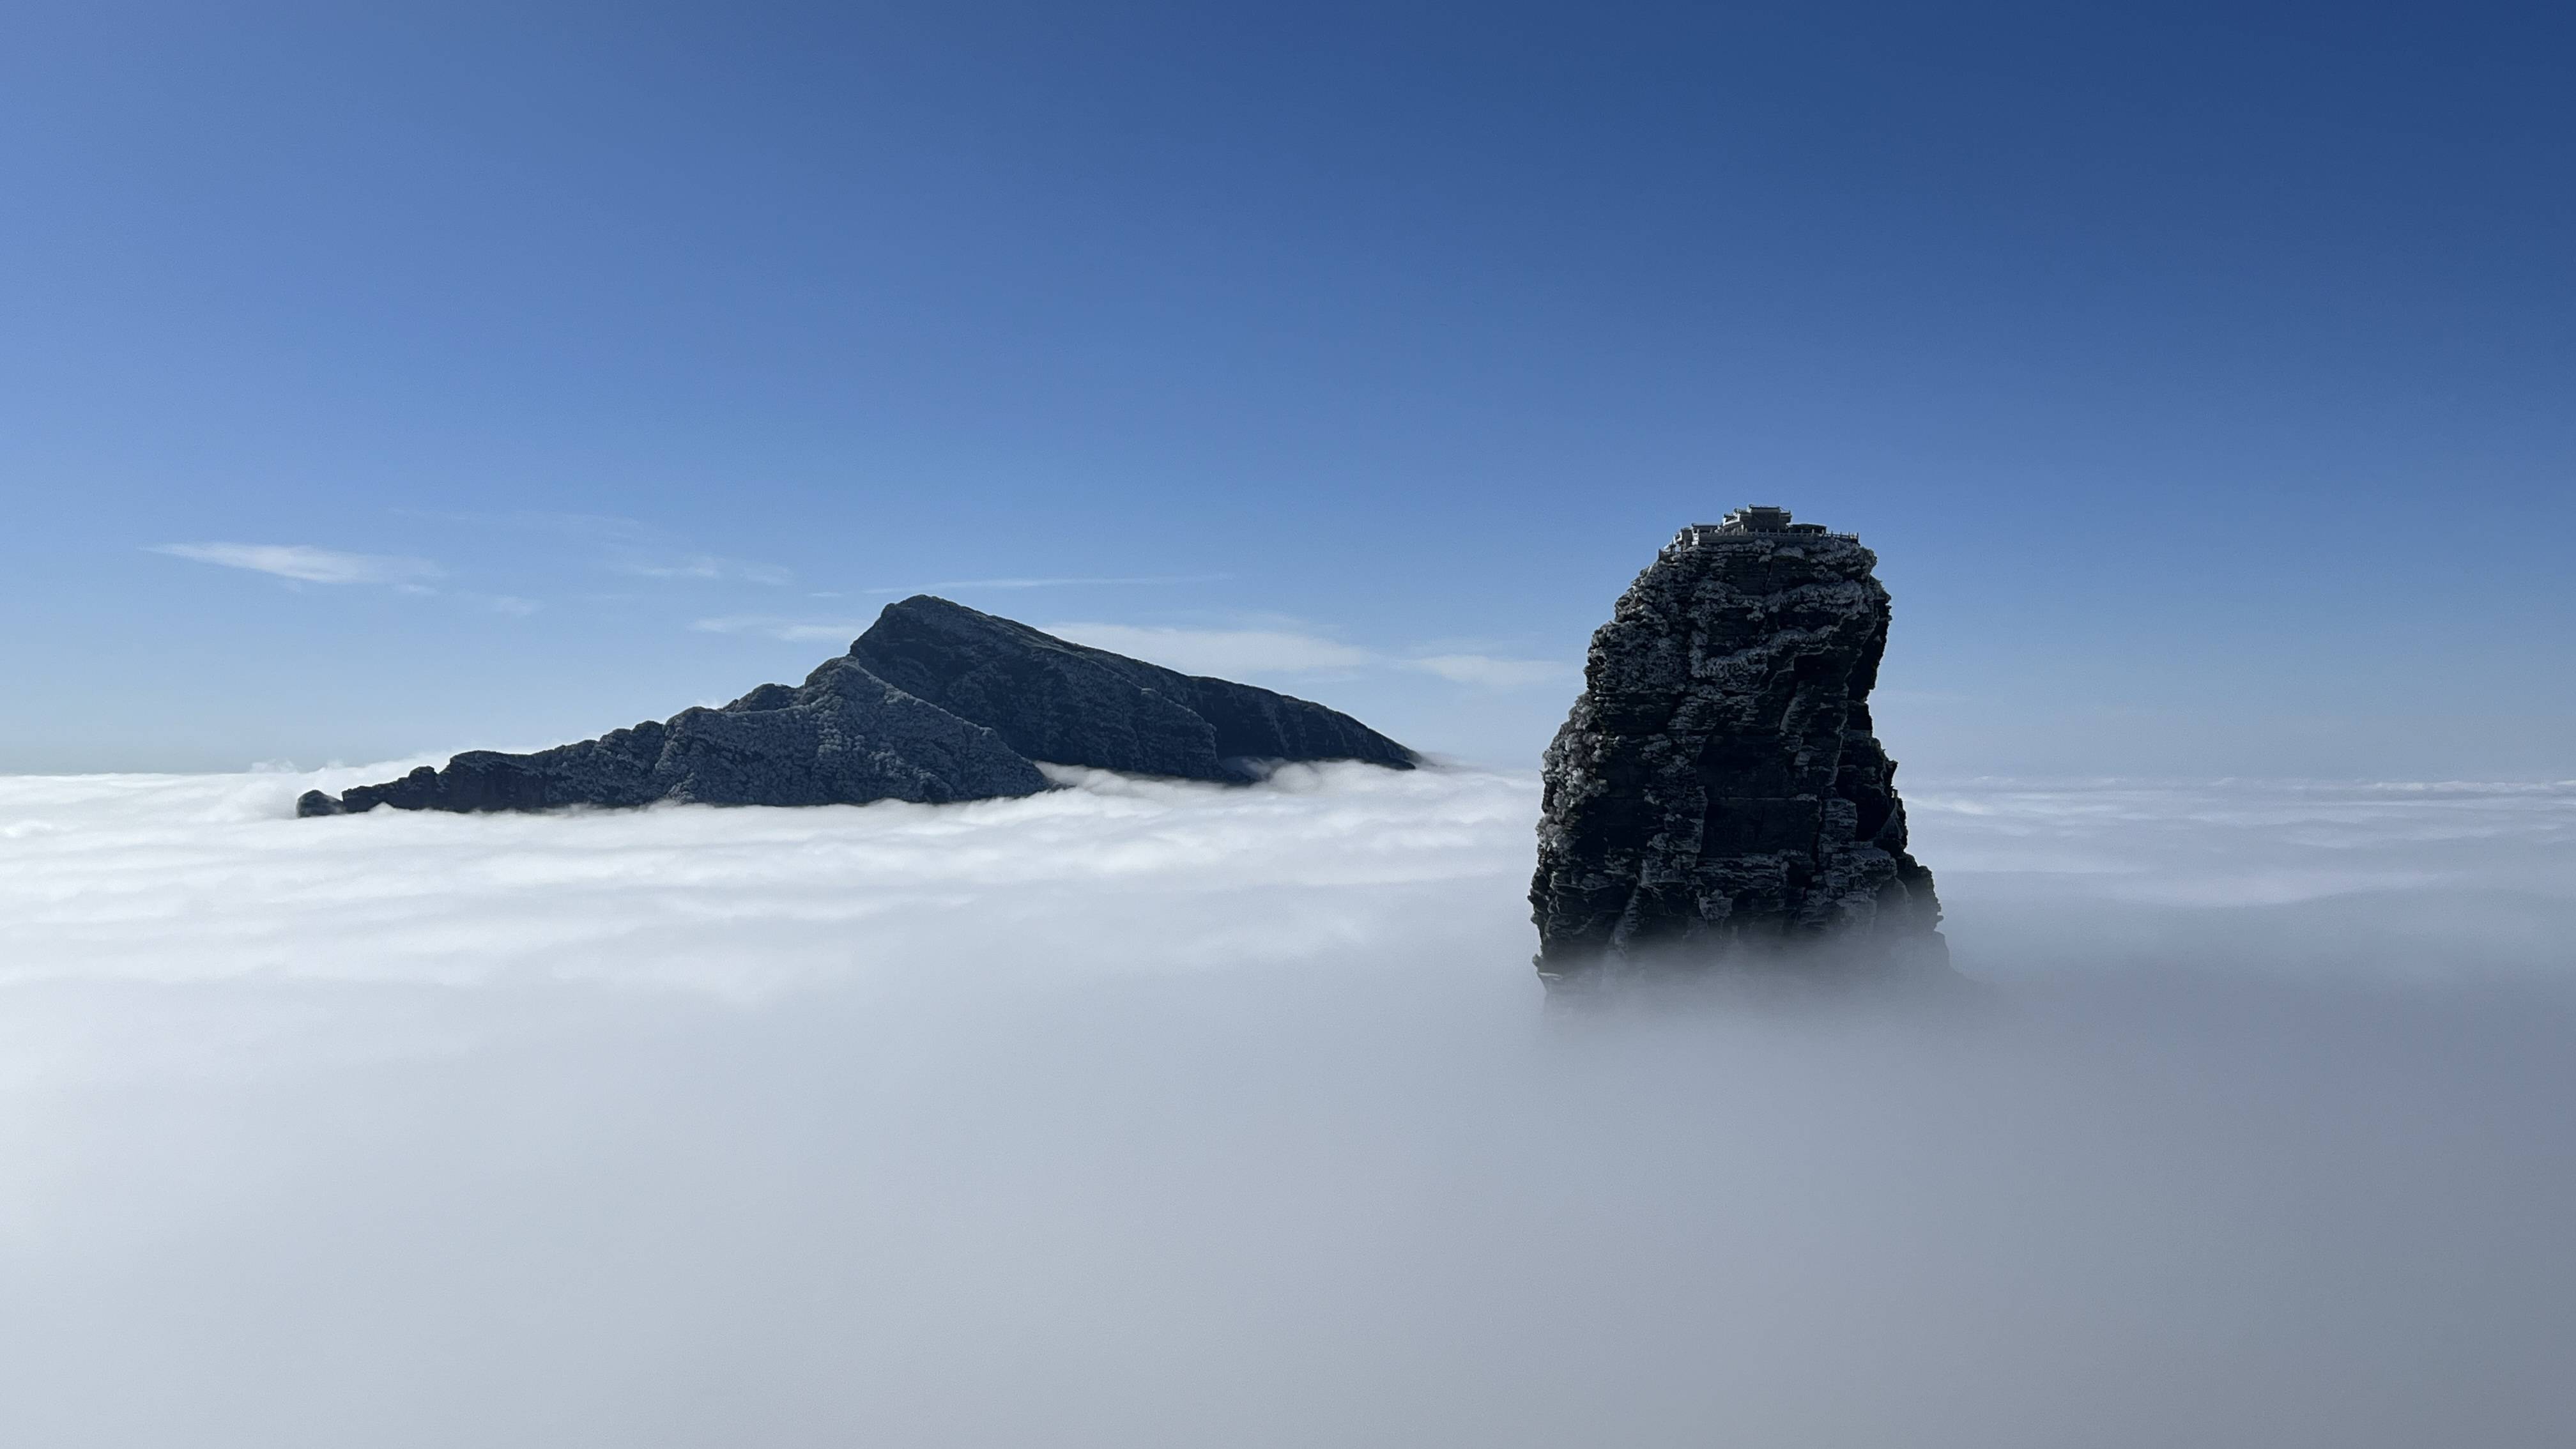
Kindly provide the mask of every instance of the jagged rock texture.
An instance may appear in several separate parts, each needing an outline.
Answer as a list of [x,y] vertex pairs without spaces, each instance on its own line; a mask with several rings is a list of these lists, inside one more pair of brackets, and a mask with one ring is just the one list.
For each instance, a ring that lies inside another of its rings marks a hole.
[[927,803],[1024,796],[1050,788],[1036,761],[1223,782],[1255,780],[1259,762],[1352,759],[1411,769],[1413,752],[1324,706],[1228,681],[1194,677],[1070,642],[931,596],[918,596],[890,606],[845,656],[825,662],[799,687],[767,684],[718,709],[699,708],[586,741],[525,755],[480,751],[456,755],[442,771],[423,766],[400,780],[332,795],[311,791],[299,801],[299,815],[353,814],[381,805],[462,812],[635,806],[662,801],[733,805],[857,804],[888,798]]
[[1890,626],[1890,597],[1874,576],[1876,556],[1847,535],[1690,529],[1641,574],[1590,644],[1585,690],[1545,755],[1539,863],[1530,894],[1541,941],[1537,967],[1552,988],[1593,986],[1625,976],[1704,973],[1729,966],[1947,967],[1931,873],[1908,854],[1904,810],[1867,707]]
[[1415,762],[1413,752],[1345,715],[1315,703],[1222,679],[1195,677],[1067,640],[926,595],[891,608],[852,646],[851,657],[906,691],[995,730],[1009,746],[1029,758],[1128,772],[1215,781],[1255,779],[1252,761],[1349,759],[1409,770]]

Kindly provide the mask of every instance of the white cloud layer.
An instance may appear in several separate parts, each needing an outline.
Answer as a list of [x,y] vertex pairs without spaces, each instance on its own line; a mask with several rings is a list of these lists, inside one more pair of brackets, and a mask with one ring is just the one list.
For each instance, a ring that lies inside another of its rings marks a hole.
[[207,542],[156,545],[147,551],[223,566],[259,572],[300,582],[328,584],[364,583],[410,585],[442,575],[438,566],[428,560],[398,556],[360,554],[300,545]]
[[23,1443],[290,1446],[1767,1444],[2040,1446],[2556,1444],[2576,1404],[2560,1360],[2576,1326],[2576,1129],[2565,946],[2576,910],[2576,787],[1920,786],[1916,815],[1963,963],[2006,986],[1930,1021],[1867,1011],[1694,1019],[1546,1018],[1526,964],[1532,780],[1468,772],[1301,769],[1241,792],[1066,772],[1078,790],[963,807],[287,819],[296,792],[387,777],[392,764],[317,774],[0,780],[0,1402]]

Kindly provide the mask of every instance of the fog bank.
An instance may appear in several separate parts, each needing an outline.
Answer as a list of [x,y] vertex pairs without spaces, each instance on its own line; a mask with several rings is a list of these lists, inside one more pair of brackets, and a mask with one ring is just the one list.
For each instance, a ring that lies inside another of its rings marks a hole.
[[0,1397],[15,1441],[50,1445],[1385,1444],[2557,1444],[2576,1407],[2561,1362],[2576,1328],[2567,927],[2576,924],[2576,791],[2550,787],[1963,785],[1909,789],[1962,965],[1997,985],[1973,1010],[1640,1019],[1549,1016],[1525,961],[1533,780],[1495,774],[1322,768],[1246,792],[1078,776],[1078,790],[985,806],[288,820],[306,775],[0,779]]

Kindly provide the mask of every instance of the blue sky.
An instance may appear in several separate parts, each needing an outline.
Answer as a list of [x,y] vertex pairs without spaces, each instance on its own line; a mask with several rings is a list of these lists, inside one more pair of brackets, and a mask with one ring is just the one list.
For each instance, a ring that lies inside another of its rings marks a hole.
[[1755,500],[1863,533],[1898,599],[1882,733],[1915,774],[2576,776],[2566,543],[2576,511],[2576,35],[2553,8],[1654,6],[153,6],[21,6],[0,55],[0,576],[3,770],[201,769],[550,743],[801,675],[891,598],[917,589],[1336,703],[1425,749],[1528,765],[1565,709],[1588,632],[1674,527]]

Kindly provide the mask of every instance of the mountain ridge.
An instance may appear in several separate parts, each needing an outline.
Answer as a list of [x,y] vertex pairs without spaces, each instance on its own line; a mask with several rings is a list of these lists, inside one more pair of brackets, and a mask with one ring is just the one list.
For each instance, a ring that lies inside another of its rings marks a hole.
[[684,803],[797,806],[897,799],[925,803],[1020,797],[1054,788],[1037,767],[1040,762],[1227,783],[1258,780],[1258,761],[1357,760],[1403,770],[1418,764],[1416,753],[1346,715],[1310,701],[1213,677],[1193,676],[1079,644],[929,594],[892,603],[846,653],[821,663],[800,686],[764,683],[722,707],[703,707],[526,755],[472,750],[386,783],[300,797],[298,816],[352,815],[381,806],[469,813]]

